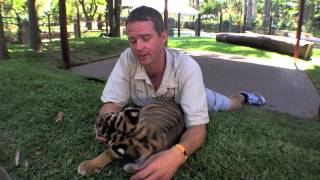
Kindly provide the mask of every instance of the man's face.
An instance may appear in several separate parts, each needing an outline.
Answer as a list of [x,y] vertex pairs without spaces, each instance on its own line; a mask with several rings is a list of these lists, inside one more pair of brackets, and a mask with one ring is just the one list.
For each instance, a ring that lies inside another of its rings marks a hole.
[[130,46],[134,54],[139,61],[141,65],[150,65],[157,61],[161,56],[163,52],[164,44],[166,40],[167,36],[165,32],[164,32],[159,36],[157,32],[154,29],[154,27],[152,21],[136,21],[127,24],[128,40],[129,40]]

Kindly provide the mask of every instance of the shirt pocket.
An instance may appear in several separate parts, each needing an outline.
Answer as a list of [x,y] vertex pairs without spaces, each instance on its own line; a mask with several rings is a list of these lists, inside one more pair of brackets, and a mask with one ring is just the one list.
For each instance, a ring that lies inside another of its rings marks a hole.
[[148,87],[148,84],[144,83],[143,81],[137,80],[131,86],[131,91],[130,89],[131,95],[131,97],[135,104],[142,106],[143,106],[150,103],[152,98],[152,96],[151,98],[152,93]]
[[167,88],[166,94],[165,92],[162,96],[161,94],[161,98],[172,99],[173,101],[176,95],[176,88]]

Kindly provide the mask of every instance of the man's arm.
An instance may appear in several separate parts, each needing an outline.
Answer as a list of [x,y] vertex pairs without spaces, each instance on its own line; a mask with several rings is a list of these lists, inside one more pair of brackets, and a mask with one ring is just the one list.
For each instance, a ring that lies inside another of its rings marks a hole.
[[[158,153],[152,156],[145,162],[137,168],[138,172],[130,179],[134,180],[145,179],[151,180],[156,179],[169,179],[175,174],[178,169],[186,160],[183,153],[175,147],[169,149]],[[205,140],[206,134],[206,125],[196,125],[188,128],[183,135],[181,139],[179,144],[183,145],[188,155],[193,153],[200,148],[203,144]]]
[[202,125],[198,125],[189,127],[183,135],[180,141],[180,143],[185,149],[188,155],[192,154],[202,146],[205,140],[206,134],[206,125],[204,124]]

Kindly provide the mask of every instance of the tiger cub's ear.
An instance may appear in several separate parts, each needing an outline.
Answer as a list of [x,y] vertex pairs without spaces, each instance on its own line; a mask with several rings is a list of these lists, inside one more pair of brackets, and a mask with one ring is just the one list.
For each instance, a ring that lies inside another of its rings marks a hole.
[[128,108],[124,110],[124,115],[126,116],[130,123],[134,125],[138,123],[139,121],[139,114],[140,110],[136,108]]

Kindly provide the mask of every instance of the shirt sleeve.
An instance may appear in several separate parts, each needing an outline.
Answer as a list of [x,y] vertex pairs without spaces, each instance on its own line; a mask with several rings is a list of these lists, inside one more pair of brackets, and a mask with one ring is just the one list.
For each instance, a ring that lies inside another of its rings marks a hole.
[[183,78],[180,79],[181,83],[181,96],[180,103],[185,115],[185,122],[187,127],[201,124],[205,124],[209,122],[208,110],[205,89],[203,81],[202,72],[198,63],[191,58],[192,57],[187,57],[184,61],[182,66],[182,70],[181,74]]
[[110,75],[104,88],[103,93],[101,97],[102,102],[107,103],[107,102],[111,102],[116,104],[121,107],[124,107],[128,102],[130,95],[129,88],[130,82],[129,61],[128,50],[124,52],[123,52],[117,61],[117,62]]

